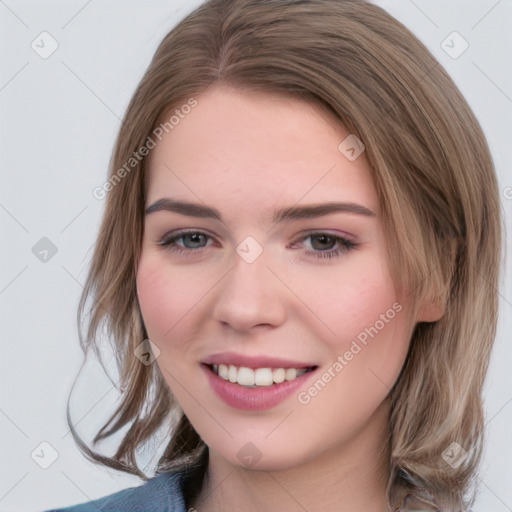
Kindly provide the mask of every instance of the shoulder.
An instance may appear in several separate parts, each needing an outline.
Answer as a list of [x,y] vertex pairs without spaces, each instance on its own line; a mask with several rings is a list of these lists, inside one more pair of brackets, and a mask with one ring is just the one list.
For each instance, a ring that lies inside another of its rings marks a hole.
[[163,512],[187,512],[183,496],[181,483],[182,479],[181,473],[163,473],[150,478],[141,486],[126,489],[102,498],[65,508],[50,510],[46,512]]

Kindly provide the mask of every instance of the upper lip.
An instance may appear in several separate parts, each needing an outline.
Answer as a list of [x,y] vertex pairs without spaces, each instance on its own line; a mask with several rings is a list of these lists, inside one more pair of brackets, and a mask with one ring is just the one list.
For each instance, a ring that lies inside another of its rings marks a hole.
[[256,356],[250,356],[238,354],[231,352],[223,352],[209,356],[202,361],[204,364],[211,365],[225,364],[239,367],[258,368],[310,368],[316,366],[316,365],[296,360],[283,359],[278,357]]

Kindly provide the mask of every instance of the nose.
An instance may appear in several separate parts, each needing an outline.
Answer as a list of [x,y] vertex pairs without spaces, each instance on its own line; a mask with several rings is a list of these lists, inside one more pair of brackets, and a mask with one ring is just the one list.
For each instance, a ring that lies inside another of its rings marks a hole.
[[286,293],[284,286],[269,268],[263,254],[255,261],[248,263],[235,254],[233,267],[218,284],[216,302],[212,311],[215,319],[237,331],[249,331],[257,327],[266,326],[277,327],[285,321],[286,315],[285,301]]

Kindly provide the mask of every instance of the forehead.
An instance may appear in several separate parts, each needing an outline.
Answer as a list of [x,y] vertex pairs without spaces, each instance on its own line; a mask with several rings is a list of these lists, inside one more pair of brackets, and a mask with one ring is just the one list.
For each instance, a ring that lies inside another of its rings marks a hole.
[[350,161],[338,146],[351,135],[333,114],[320,105],[286,96],[216,87],[195,98],[198,104],[163,136],[153,151],[149,173],[148,204],[164,197],[187,200],[202,200],[221,209],[238,207],[248,214],[264,214],[263,209],[300,202],[345,201],[359,202],[375,212],[378,206],[368,164],[363,152],[357,159]]

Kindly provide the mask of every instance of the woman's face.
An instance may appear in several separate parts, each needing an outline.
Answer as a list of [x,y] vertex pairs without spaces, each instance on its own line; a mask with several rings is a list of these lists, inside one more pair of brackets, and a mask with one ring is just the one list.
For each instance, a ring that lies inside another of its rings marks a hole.
[[320,107],[295,99],[214,87],[196,98],[197,104],[173,126],[152,151],[144,238],[137,278],[138,297],[148,335],[160,352],[156,362],[183,410],[212,453],[236,465],[268,470],[292,467],[322,455],[354,448],[363,435],[382,433],[388,417],[385,398],[402,368],[415,320],[405,296],[396,294],[386,260],[386,249],[378,202],[365,154],[339,122]]

